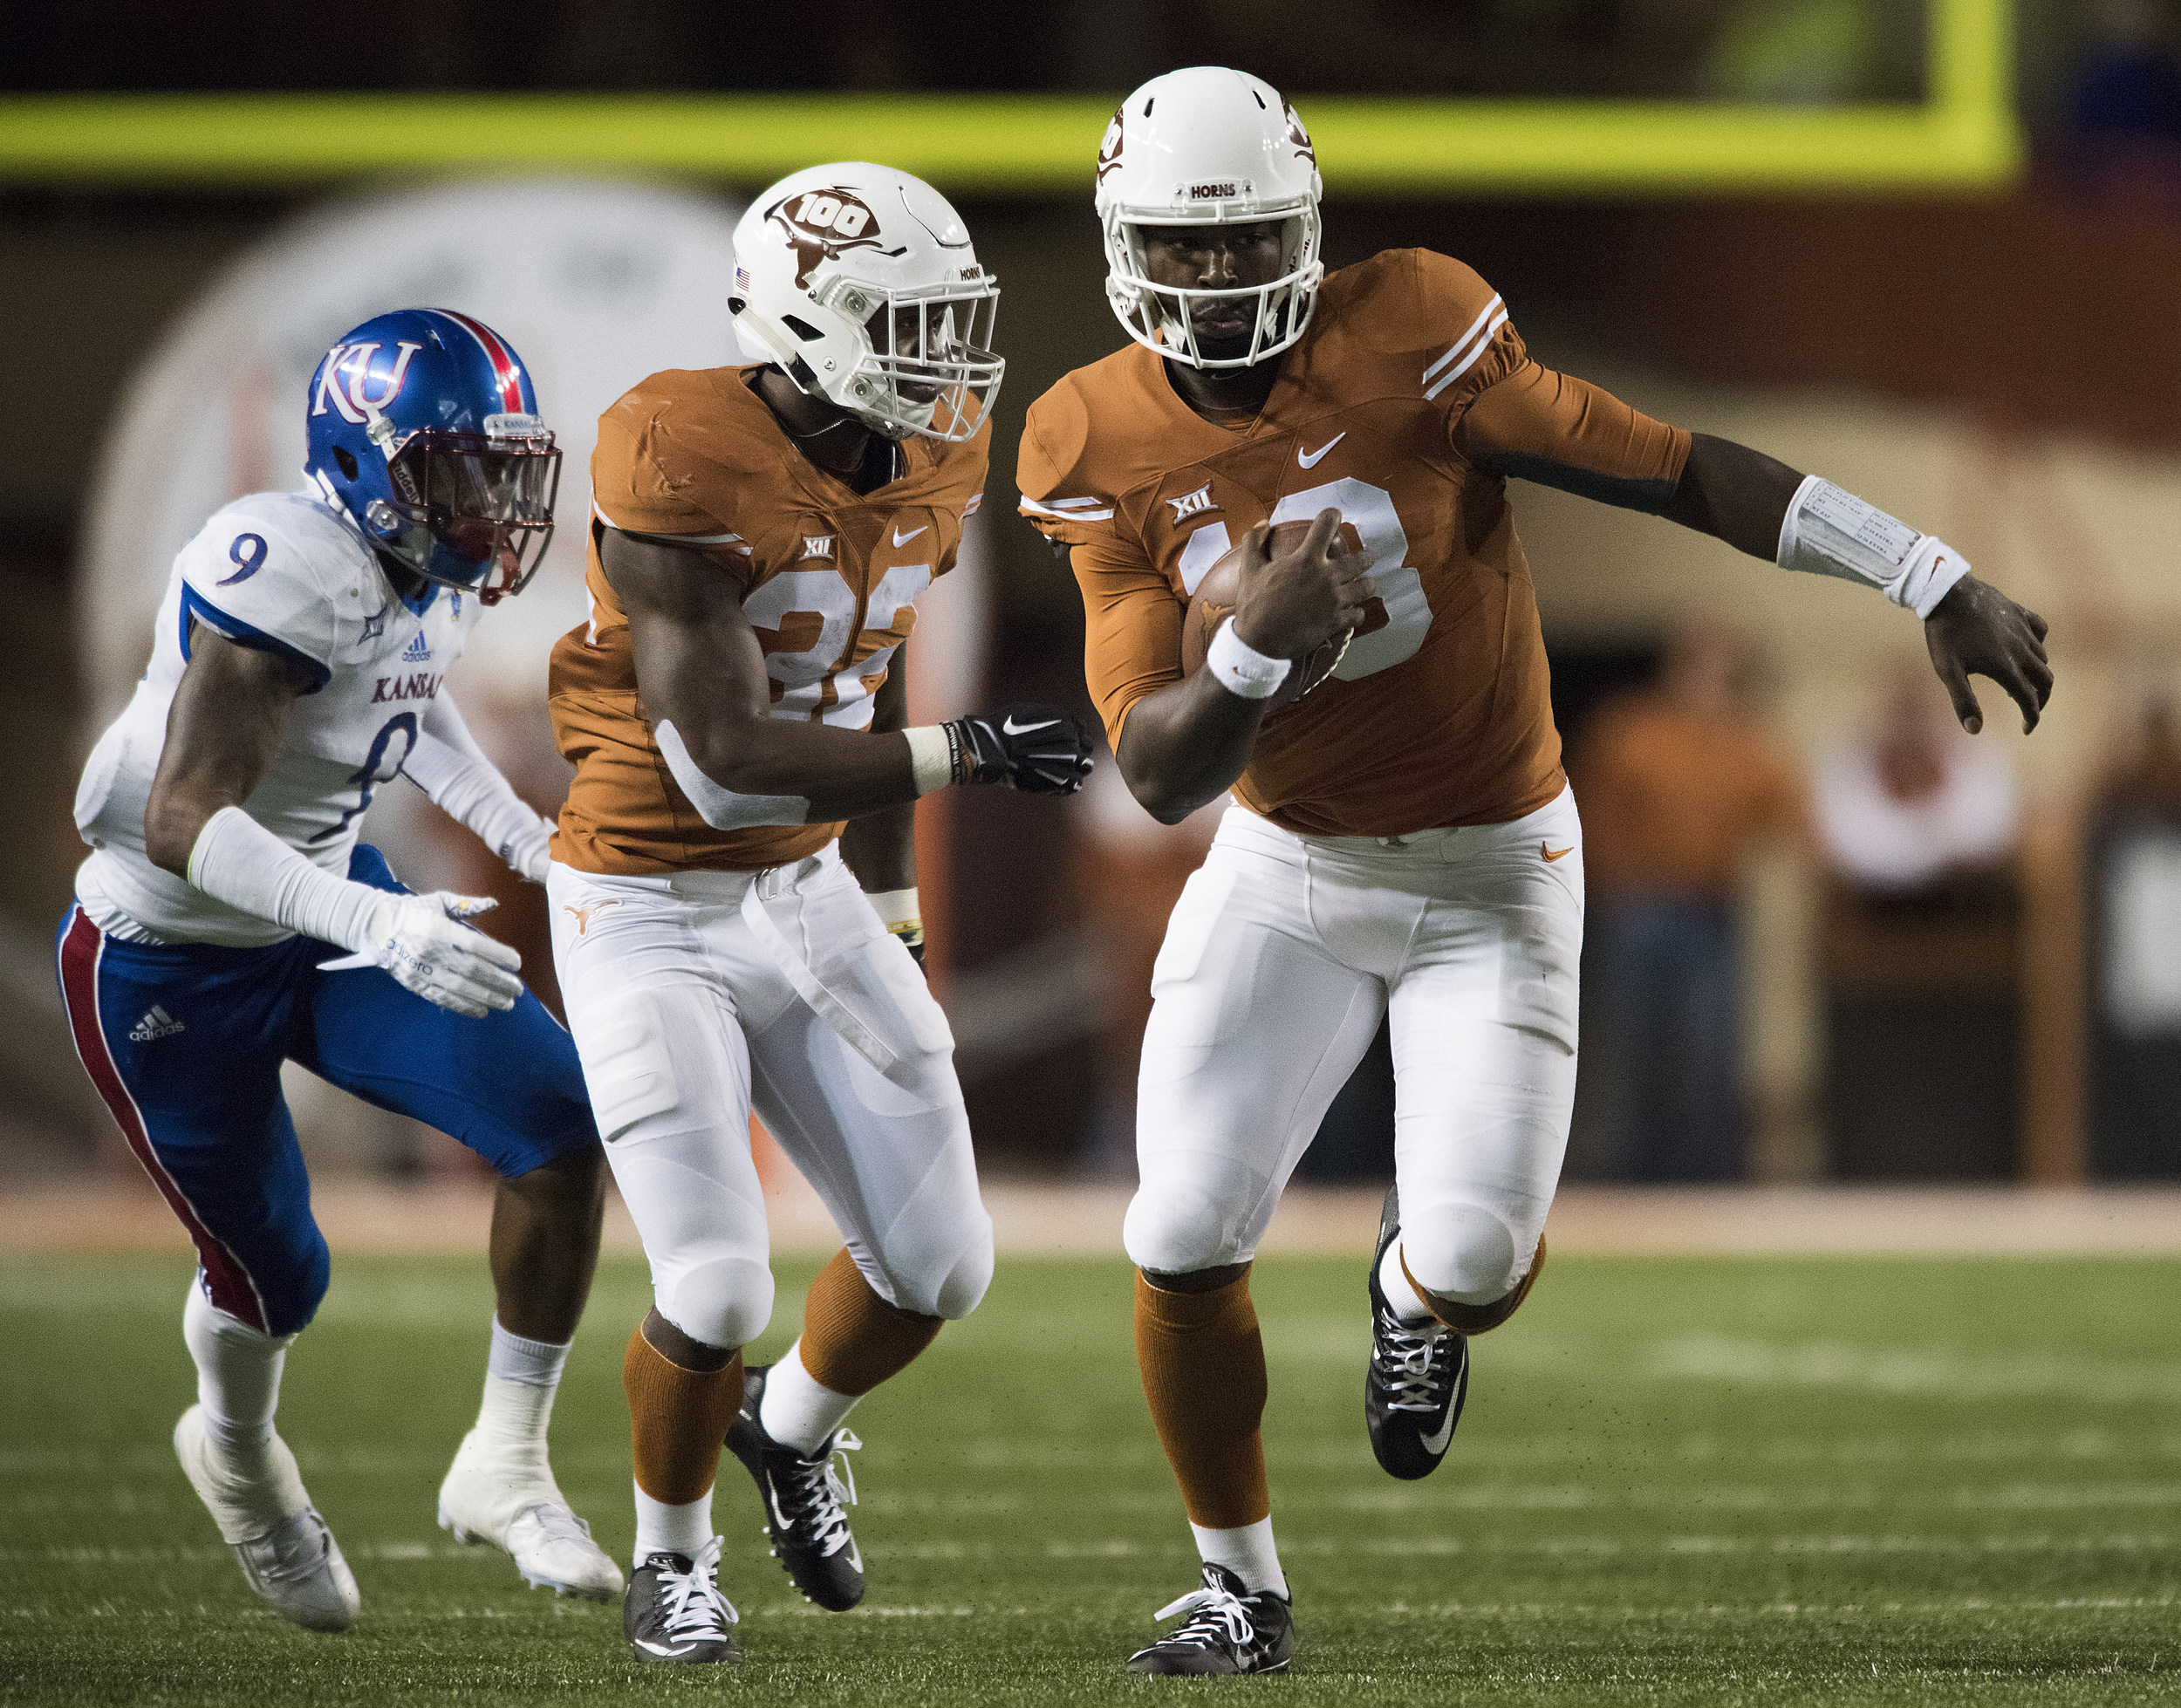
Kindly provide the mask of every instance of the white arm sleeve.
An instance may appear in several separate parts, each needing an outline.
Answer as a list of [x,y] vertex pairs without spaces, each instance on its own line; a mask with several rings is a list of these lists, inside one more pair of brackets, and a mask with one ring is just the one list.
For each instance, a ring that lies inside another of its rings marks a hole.
[[676,782],[706,823],[715,829],[728,830],[769,825],[801,825],[810,822],[810,803],[807,797],[744,795],[729,790],[701,770],[672,721],[661,721],[654,728],[656,741]]
[[1923,534],[1816,475],[1803,480],[1783,517],[1776,559],[1781,568],[1855,581],[1878,588],[1892,601],[1927,618],[1955,584],[1972,570],[1968,560],[1934,536]]
[[187,874],[188,882],[219,900],[304,935],[365,953],[381,932],[378,917],[381,905],[399,899],[390,893],[328,873],[311,864],[237,807],[228,806],[211,816],[193,847]]
[[512,869],[534,881],[543,882],[549,862],[548,845],[554,826],[525,804],[476,744],[451,696],[442,693],[427,706],[415,746],[402,764],[403,774],[445,812],[473,831]]

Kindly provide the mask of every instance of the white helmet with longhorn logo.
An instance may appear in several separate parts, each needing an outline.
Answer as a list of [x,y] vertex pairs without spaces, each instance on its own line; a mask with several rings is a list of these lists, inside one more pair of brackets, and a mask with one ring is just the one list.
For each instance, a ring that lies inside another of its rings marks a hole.
[[[1157,76],[1128,96],[1110,123],[1099,152],[1096,199],[1109,265],[1107,295],[1115,313],[1132,338],[1173,360],[1204,369],[1253,366],[1293,344],[1307,327],[1324,269],[1319,258],[1321,184],[1311,140],[1293,108],[1262,79],[1229,68],[1199,65]],[[1281,275],[1266,284],[1223,289],[1182,289],[1154,285],[1147,276],[1142,232],[1146,228],[1246,224],[1276,222],[1281,233]],[[1233,358],[1214,358],[1200,349],[1189,309],[1211,298],[1254,298],[1254,321],[1247,350]]]
[[999,285],[978,263],[967,227],[944,197],[910,174],[869,163],[848,161],[808,167],[780,181],[753,200],[735,231],[735,287],[729,301],[740,344],[750,359],[775,364],[804,393],[824,397],[891,439],[925,435],[952,441],[970,439],[984,426],[1001,382],[1005,363],[990,350]]

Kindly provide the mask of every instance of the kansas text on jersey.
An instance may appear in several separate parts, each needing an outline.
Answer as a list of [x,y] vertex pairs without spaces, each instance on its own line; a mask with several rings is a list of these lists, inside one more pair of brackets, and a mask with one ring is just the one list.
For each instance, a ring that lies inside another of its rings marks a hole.
[[228,906],[146,858],[143,825],[173,699],[190,657],[194,635],[205,630],[288,657],[311,684],[292,707],[266,774],[243,805],[250,816],[325,871],[345,877],[359,822],[377,788],[397,775],[420,737],[422,719],[480,611],[475,598],[432,587],[413,605],[395,595],[362,535],[340,513],[307,493],[245,496],[218,511],[177,556],[156,623],[151,661],[128,706],[103,734],[85,766],[74,809],[78,829],[94,851],[78,874],[78,895],[92,920],[111,934],[247,946],[270,945],[291,934],[282,926]]

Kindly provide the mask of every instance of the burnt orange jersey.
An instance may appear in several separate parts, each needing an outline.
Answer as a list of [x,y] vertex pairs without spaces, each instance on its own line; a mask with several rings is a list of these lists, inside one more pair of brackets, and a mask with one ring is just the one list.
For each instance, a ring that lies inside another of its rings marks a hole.
[[1332,679],[1266,720],[1235,796],[1284,827],[1305,834],[1382,836],[1515,818],[1548,803],[1564,783],[1534,590],[1504,490],[1508,474],[1538,479],[1622,503],[1657,509],[1672,497],[1690,447],[1689,434],[1646,418],[1601,390],[1531,362],[1498,296],[1467,266],[1426,250],[1390,251],[1326,277],[1307,332],[1288,352],[1263,412],[1241,429],[1207,423],[1176,395],[1158,354],[1136,345],[1068,376],[1031,407],[1018,464],[1022,513],[1070,553],[1087,611],[1086,676],[1115,748],[1134,700],[1180,678],[1179,632],[1186,601],[1207,570],[1257,523],[1306,519],[1337,508],[1372,554],[1375,598]]
[[715,830],[706,823],[671,775],[641,702],[626,616],[601,569],[598,544],[602,526],[704,547],[707,559],[690,571],[731,577],[766,656],[774,716],[865,729],[891,660],[913,628],[914,598],[954,564],[966,518],[976,509],[988,468],[988,430],[961,445],[914,437],[899,447],[904,470],[895,481],[863,495],[802,456],[749,385],[753,367],[655,373],[603,414],[591,467],[594,515],[586,581],[591,616],[554,646],[548,691],[557,742],[577,771],[553,844],[555,857],[584,871],[640,876],[687,869],[756,870],[806,857],[838,836],[840,823]]

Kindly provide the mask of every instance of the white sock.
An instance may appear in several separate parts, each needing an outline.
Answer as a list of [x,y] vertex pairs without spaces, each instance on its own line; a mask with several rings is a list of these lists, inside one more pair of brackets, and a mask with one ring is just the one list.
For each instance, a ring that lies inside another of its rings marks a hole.
[[1201,1559],[1207,1563],[1220,1565],[1237,1574],[1250,1594],[1268,1590],[1286,1599],[1290,1593],[1277,1556],[1270,1517],[1251,1525],[1231,1529],[1217,1529],[1191,1525]]
[[534,1459],[541,1470],[545,1464],[546,1432],[569,1346],[526,1339],[506,1331],[495,1318],[492,1327],[492,1345],[476,1427],[480,1442],[503,1456]]
[[1410,1281],[1401,1262],[1401,1244],[1398,1240],[1388,1247],[1379,1268],[1379,1287],[1390,1307],[1406,1327],[1432,1329],[1439,1322],[1428,1304],[1420,1297]]
[[776,1442],[792,1446],[807,1459],[818,1453],[858,1402],[859,1397],[844,1396],[821,1385],[809,1373],[799,1356],[800,1339],[767,1374],[757,1418],[761,1426]]
[[211,1303],[200,1280],[190,1286],[183,1318],[184,1338],[198,1372],[198,1395],[207,1433],[213,1445],[240,1469],[254,1471],[274,1432],[273,1424],[286,1351],[295,1336],[270,1336]]
[[673,1505],[659,1501],[646,1495],[639,1486],[634,1491],[637,1521],[633,1563],[639,1567],[653,1553],[667,1552],[693,1559],[701,1552],[713,1535],[711,1490],[690,1503]]

